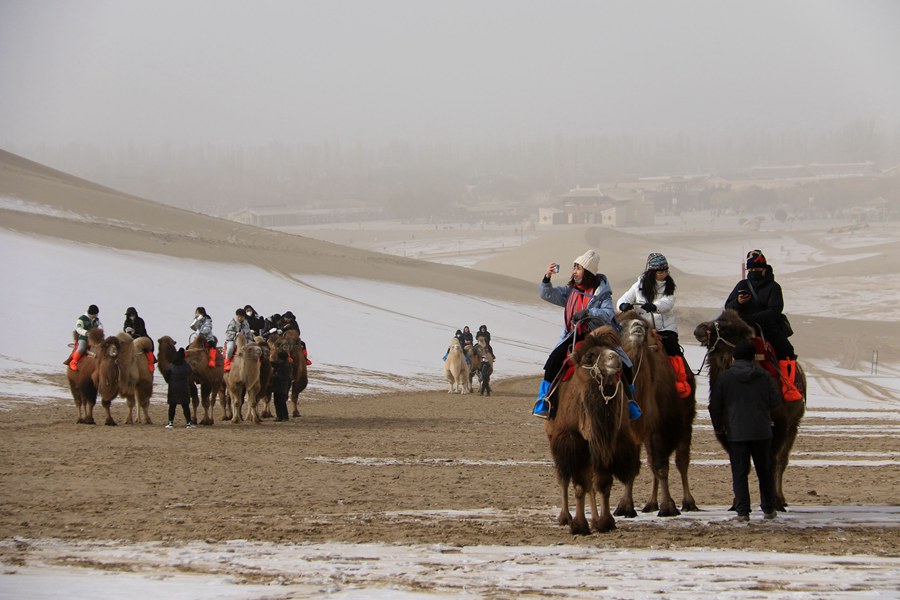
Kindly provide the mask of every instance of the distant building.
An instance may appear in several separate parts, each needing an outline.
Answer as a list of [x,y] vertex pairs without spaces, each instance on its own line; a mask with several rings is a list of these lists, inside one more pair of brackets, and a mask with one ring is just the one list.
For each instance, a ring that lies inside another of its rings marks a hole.
[[630,194],[628,198],[616,198],[604,192],[599,186],[589,187],[577,187],[570,190],[559,198],[558,207],[545,207],[539,209],[539,224],[594,224],[615,227],[648,225],[653,223],[654,211],[652,204]]

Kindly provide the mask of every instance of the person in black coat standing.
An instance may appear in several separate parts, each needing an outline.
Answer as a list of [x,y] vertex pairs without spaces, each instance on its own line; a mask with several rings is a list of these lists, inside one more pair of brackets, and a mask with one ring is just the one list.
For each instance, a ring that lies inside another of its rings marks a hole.
[[775,506],[774,470],[772,450],[772,420],[771,413],[781,405],[781,398],[769,374],[754,363],[755,347],[751,341],[745,339],[734,348],[732,365],[718,377],[712,392],[708,409],[716,436],[726,440],[731,466],[735,508],[738,521],[749,521],[750,501],[748,479],[751,457],[753,462],[759,483],[761,506],[765,518],[770,519],[776,517]]
[[179,348],[173,361],[162,370],[163,376],[168,385],[167,399],[168,403],[168,421],[165,427],[169,429],[173,428],[176,409],[178,405],[182,406],[187,428],[191,429],[196,426],[191,417],[190,406],[190,392],[192,368],[185,360],[185,352],[183,348]]
[[284,350],[278,353],[277,360],[272,363],[272,386],[273,396],[276,413],[276,422],[289,421],[287,405],[286,404],[292,381],[292,370],[288,355]]

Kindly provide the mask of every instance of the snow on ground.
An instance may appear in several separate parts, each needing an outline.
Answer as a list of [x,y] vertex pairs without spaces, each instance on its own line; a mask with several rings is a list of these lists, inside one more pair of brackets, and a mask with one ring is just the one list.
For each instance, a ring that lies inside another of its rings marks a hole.
[[[278,274],[248,265],[228,265],[223,278],[223,265],[135,252],[113,252],[86,244],[66,243],[0,230],[0,252],[18,258],[0,265],[1,280],[15,282],[3,292],[11,306],[26,307],[33,318],[10,320],[0,341],[0,396],[20,396],[26,389],[20,385],[26,372],[62,373],[75,320],[93,303],[101,307],[100,318],[109,334],[121,330],[126,307],[136,306],[154,340],[166,334],[186,345],[195,307],[203,305],[214,319],[214,330],[220,341],[237,305],[251,304],[263,315],[292,310],[297,316],[313,362],[309,389],[332,393],[368,393],[413,385],[424,390],[444,387],[441,358],[456,330],[468,324],[474,332],[480,323],[488,324],[498,356],[497,376],[531,375],[538,371],[561,329],[559,313],[556,306],[498,304],[468,293],[451,294],[409,286],[323,276],[309,277]],[[44,388],[33,388],[30,395],[58,397]],[[241,282],[242,297],[234,298],[235,282]],[[95,277],[72,265],[84,266],[101,277]],[[353,382],[344,372],[353,370]]]
[[[900,598],[900,559],[892,558],[716,550],[713,562],[708,549],[654,550],[614,550],[574,545],[540,546],[468,546],[360,544],[275,544],[234,540],[220,545],[200,542],[128,544],[117,542],[17,539],[0,542],[29,552],[28,566],[6,565],[0,577],[0,598],[27,598],[38,600],[58,598],[62,589],[70,600],[120,598],[125,593],[133,600],[145,598],[237,599],[264,598],[464,598],[530,596],[557,596],[571,598],[695,598],[702,594],[723,598],[773,597],[784,598],[841,597],[848,593]],[[858,526],[896,526],[898,508],[827,507],[801,509],[773,522],[754,521],[733,526],[766,529],[789,527],[815,527],[835,521]],[[471,511],[453,513],[396,513],[399,519],[509,519],[525,517],[496,511]],[[690,516],[689,520],[726,521],[731,517],[724,506]],[[639,519],[622,524],[623,530],[654,518]],[[85,565],[78,569],[66,568],[67,563]]]
[[[67,598],[197,598],[419,598],[548,595],[571,597],[651,597],[693,598],[705,594],[721,598],[842,596],[857,593],[900,598],[900,559],[865,556],[831,556],[729,551],[698,549],[619,551],[574,545],[546,547],[467,547],[319,544],[276,545],[235,540],[225,544],[188,543],[178,544],[6,539],[0,545],[27,548],[33,558],[26,566],[4,565],[0,577],[0,598],[57,598],[63,589]],[[60,374],[74,321],[90,303],[98,304],[108,331],[119,331],[126,307],[136,305],[154,339],[167,334],[186,344],[195,306],[204,304],[212,315],[220,338],[235,306],[250,303],[265,315],[291,309],[297,314],[314,361],[310,387],[321,392],[362,393],[410,386],[434,390],[443,387],[440,358],[456,328],[488,323],[499,355],[498,376],[535,375],[559,333],[559,310],[549,305],[501,306],[470,294],[451,295],[408,286],[274,273],[244,265],[223,265],[62,242],[0,230],[0,252],[17,260],[2,262],[5,301],[30,317],[10,319],[0,340],[0,394],[7,409],[13,402],[68,398],[67,389],[47,381],[46,374]],[[882,367],[879,375],[839,370],[828,364],[811,363],[808,411],[802,435],[900,437],[897,408],[900,380],[895,366]],[[805,507],[796,508],[773,523],[738,524],[734,527],[785,528],[860,526],[898,527],[898,507]],[[808,469],[847,463],[862,468],[897,464],[898,453],[797,453],[791,467]],[[678,268],[734,271],[746,249],[738,244],[727,252],[698,249],[695,263],[689,255]],[[787,271],[820,260],[816,250],[792,246],[791,256],[777,257]],[[723,506],[681,516],[683,524],[726,521],[730,515]],[[705,373],[698,378],[698,429],[709,428],[705,405],[709,385]],[[486,509],[454,513],[451,518],[512,519],[524,516]],[[0,207],[56,215],[43,208],[0,198]],[[682,339],[691,366],[701,365],[704,349]],[[446,519],[449,515],[425,512],[394,515],[397,519]],[[861,424],[835,428],[816,419],[859,418]],[[362,331],[381,346],[347,344]],[[485,248],[456,246],[458,257],[474,257]],[[725,464],[721,457],[698,458],[697,464]],[[229,300],[237,280],[247,295]],[[360,385],[349,384],[343,372],[352,368]],[[353,457],[362,464],[379,465],[374,457]],[[407,340],[415,340],[415,352],[401,352]],[[621,528],[656,521],[639,517]],[[94,278],[91,273],[116,274],[111,278]],[[332,457],[314,457],[309,460],[339,460]]]

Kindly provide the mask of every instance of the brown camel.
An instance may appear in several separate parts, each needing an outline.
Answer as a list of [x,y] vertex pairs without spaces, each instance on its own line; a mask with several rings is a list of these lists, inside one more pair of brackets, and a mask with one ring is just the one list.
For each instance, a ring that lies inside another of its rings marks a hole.
[[[689,488],[688,475],[693,423],[696,413],[694,374],[687,376],[692,392],[686,399],[679,396],[676,386],[676,376],[656,331],[633,310],[616,316],[622,326],[622,347],[632,361],[636,401],[644,414],[633,424],[644,444],[648,464],[654,476],[651,498],[643,508],[643,513],[657,510],[660,517],[676,516],[680,513],[670,493],[669,482],[669,460],[674,451],[683,487],[682,509],[686,511],[699,511]],[[615,512],[617,516],[635,516],[632,486],[626,485],[625,493]]]
[[[290,393],[290,400],[293,406],[292,417],[300,417],[298,406],[300,393],[305,390],[308,384],[308,372],[304,350],[304,345],[297,331],[289,331],[282,335],[271,335],[268,340],[270,362],[276,360],[279,352],[284,351],[288,354],[292,369],[292,381]],[[267,399],[266,408],[266,413],[271,414],[268,409],[269,403]]]
[[493,354],[488,350],[486,342],[484,338],[479,338],[479,342],[473,347],[472,371],[476,373],[480,382],[479,389],[479,395],[483,395],[490,396],[492,390],[490,384],[490,378],[493,372]]
[[111,414],[111,403],[119,394],[119,382],[121,369],[119,362],[119,356],[121,352],[121,340],[115,336],[109,336],[102,342],[97,358],[97,366],[93,374],[94,383],[101,397],[101,404],[106,414],[105,425],[116,426],[117,424]]
[[248,419],[257,424],[262,423],[257,410],[260,388],[260,361],[262,353],[260,346],[254,343],[249,343],[239,336],[237,340],[237,348],[231,364],[231,370],[225,373],[225,382],[228,396],[233,404],[233,412],[232,423],[236,424],[242,421],[242,406],[246,395],[249,406]]
[[[592,528],[600,533],[615,529],[615,520],[610,509],[610,493],[614,477],[626,483],[633,482],[640,469],[640,446],[628,414],[627,401],[621,380],[622,360],[615,349],[621,342],[612,327],[604,326],[590,333],[576,348],[566,365],[571,364],[572,371],[559,386],[558,407],[554,417],[546,421],[545,428],[562,493],[562,509],[558,518],[559,525],[569,524],[572,534],[589,534]],[[568,486],[571,481],[575,490],[576,508],[574,519],[569,511]],[[585,514],[585,492],[591,497],[592,520],[589,527]],[[601,504],[598,512],[596,503],[596,491],[600,492]]]
[[[741,319],[737,312],[726,308],[716,320],[700,323],[694,330],[694,337],[708,349],[704,361],[709,363],[710,394],[719,375],[730,366],[733,348],[739,341],[755,339],[754,330]],[[787,505],[783,491],[783,476],[789,461],[789,456],[798,433],[800,423],[805,413],[806,397],[806,378],[802,368],[798,363],[796,378],[794,384],[803,397],[800,401],[782,402],[782,406],[773,413],[773,429],[772,450],[774,458],[776,509],[785,512]],[[767,370],[773,378],[777,391],[782,389],[779,371],[776,366]],[[765,369],[768,365],[767,359],[757,360]],[[719,442],[727,449],[724,442],[720,437]]]
[[146,337],[132,338],[128,333],[120,332],[116,336],[119,340],[120,346],[116,361],[119,367],[119,395],[125,398],[128,414],[125,424],[135,424],[134,412],[137,407],[137,421],[150,425],[152,421],[149,412],[149,406],[153,385],[153,374],[150,369],[146,354],[152,351],[152,340]]
[[[217,396],[221,399],[225,420],[231,420],[230,406],[225,402],[224,393],[224,357],[220,348],[217,352],[214,366],[209,366],[209,354],[206,337],[200,334],[194,338],[186,349],[185,356],[186,361],[192,368],[191,385],[191,395],[194,419],[201,425],[212,425],[214,420],[212,415]],[[175,341],[170,336],[164,336],[158,340],[160,367],[173,361],[177,348]],[[204,414],[203,419],[198,419],[198,406],[202,403]],[[200,388],[198,395],[197,384]]]
[[[78,368],[76,372],[67,365],[66,374],[70,389],[78,414],[77,424],[96,424],[93,415],[93,409],[96,403],[97,391],[96,379],[94,375],[97,361],[94,355],[94,350],[101,346],[104,335],[102,329],[93,329],[88,332],[88,351],[78,364]],[[77,334],[73,334],[74,339],[77,345]]]

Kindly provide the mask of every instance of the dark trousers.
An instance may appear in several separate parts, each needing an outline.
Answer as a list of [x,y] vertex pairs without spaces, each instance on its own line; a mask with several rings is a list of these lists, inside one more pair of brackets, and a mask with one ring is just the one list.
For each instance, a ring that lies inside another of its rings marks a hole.
[[748,515],[750,511],[750,499],[748,479],[751,457],[758,478],[760,491],[760,505],[763,512],[771,512],[775,510],[774,478],[774,468],[771,439],[735,442],[729,441],[728,444],[732,475],[735,511],[740,515]]
[[[191,423],[190,403],[187,399],[180,404],[183,411],[186,423]],[[175,419],[174,418],[178,404],[169,403],[168,408],[168,421],[171,422]]]
[[273,392],[273,398],[276,414],[276,419],[285,421],[289,419],[287,405],[288,392]]

